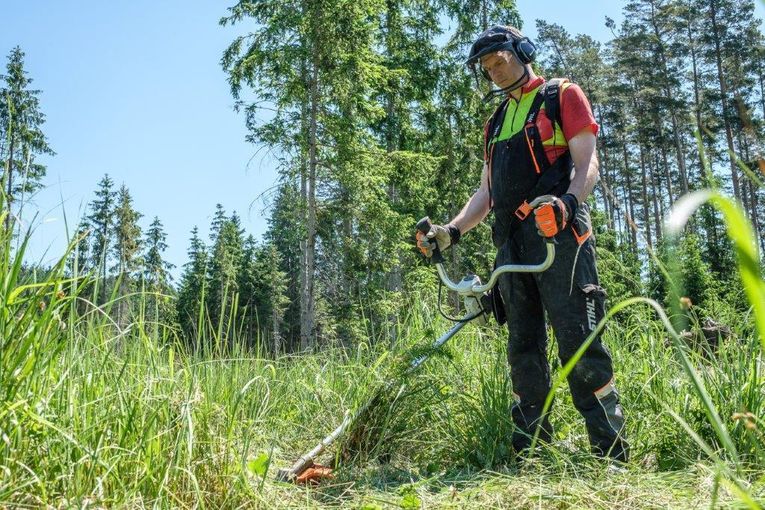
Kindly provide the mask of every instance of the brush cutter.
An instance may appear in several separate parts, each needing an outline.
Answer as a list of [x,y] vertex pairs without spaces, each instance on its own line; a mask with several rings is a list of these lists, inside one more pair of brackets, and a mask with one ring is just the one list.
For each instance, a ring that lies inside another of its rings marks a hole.
[[[540,264],[530,265],[522,265],[510,264],[497,267],[491,274],[487,283],[483,284],[478,276],[470,274],[457,283],[450,279],[443,264],[444,259],[437,247],[433,250],[432,261],[435,265],[442,284],[459,295],[463,302],[465,314],[462,318],[452,319],[456,324],[435,341],[427,352],[411,360],[403,375],[407,376],[415,371],[437,350],[448,341],[469,322],[477,319],[481,322],[485,321],[492,308],[488,293],[495,285],[500,275],[512,272],[543,272],[552,265],[555,255],[554,238],[547,238],[547,256]],[[301,457],[289,468],[279,469],[277,476],[278,480],[287,482],[304,483],[331,477],[332,468],[315,464],[315,459],[348,430],[350,426],[378,400],[380,392],[354,412],[347,414],[340,425],[313,448]],[[417,223],[417,229],[425,235],[430,231],[431,225],[429,217],[425,217]],[[533,208],[554,198],[545,194],[529,204]],[[386,383],[385,389],[391,388],[399,379]]]

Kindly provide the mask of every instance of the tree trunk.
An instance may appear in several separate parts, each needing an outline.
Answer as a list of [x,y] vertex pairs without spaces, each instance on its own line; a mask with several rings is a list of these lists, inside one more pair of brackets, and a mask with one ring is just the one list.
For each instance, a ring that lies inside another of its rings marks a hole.
[[[680,132],[676,117],[675,109],[673,107],[670,116],[677,159],[678,169],[680,173],[681,181],[681,185],[684,193],[688,193],[688,181],[684,153],[684,149],[680,137]],[[657,60],[660,62],[662,74],[665,77],[670,76],[667,64],[664,50],[664,46],[656,19],[655,5],[652,1],[651,6],[651,18],[655,36],[658,44],[657,48],[658,56]],[[668,99],[674,97],[668,83],[664,80],[664,94]],[[673,193],[670,185],[669,189],[670,199],[670,206],[673,202]],[[660,124],[658,129],[663,130],[663,128]],[[666,164],[666,154],[665,156],[665,166]]]
[[654,228],[656,243],[659,243],[661,239],[661,219],[662,215],[660,209],[659,201],[658,197],[661,195],[661,191],[656,174],[656,163],[654,158],[648,158],[648,166],[650,171],[651,185],[652,189],[651,196],[653,211],[655,230]]
[[650,222],[651,221],[650,214],[648,207],[647,173],[643,148],[642,144],[639,144],[640,164],[642,179],[642,198],[643,212],[644,226],[646,233],[646,239],[649,247],[653,247]]
[[13,157],[14,153],[15,137],[14,133],[11,133],[9,145],[8,160],[6,167],[6,190],[7,212],[5,220],[5,225],[6,231],[10,233],[12,215],[11,217],[12,197],[12,190],[13,174],[14,170],[13,166]]
[[[597,106],[598,117],[598,121],[601,127],[601,132],[600,143],[597,144],[597,148],[601,153],[600,160],[602,163],[603,172],[602,181],[606,188],[612,189],[609,170],[610,162],[606,144],[604,140],[606,136],[606,127],[603,122],[602,109]],[[609,229],[613,230],[614,226],[614,222],[613,218],[614,214],[614,210],[611,206],[606,193],[602,193],[604,210],[606,215],[607,225]]]
[[662,159],[663,164],[664,176],[666,183],[667,194],[670,207],[674,204],[674,195],[670,171],[670,166],[668,161],[667,150],[666,146],[662,143],[661,153]]
[[273,353],[274,357],[278,357],[282,350],[280,333],[279,326],[279,320],[278,313],[274,310],[272,320],[272,337]]
[[[688,37],[692,66],[693,83],[694,93],[694,110],[697,133],[703,143],[704,136],[702,128],[701,109],[701,97],[699,81],[699,75],[695,41],[694,36],[694,28],[692,22],[692,13],[688,5],[688,23],[687,25]],[[699,176],[704,176],[704,170],[701,156],[699,159]]]
[[628,209],[630,216],[627,221],[634,252],[637,252],[637,232],[632,223],[635,217],[634,202],[632,194],[632,190],[631,173],[629,167],[629,158],[626,140],[622,144],[623,157],[625,173],[627,180],[627,185],[626,196],[628,203]]
[[318,161],[317,148],[318,114],[320,97],[319,90],[319,66],[318,49],[314,47],[314,56],[311,70],[310,93],[310,111],[308,140],[309,154],[307,182],[305,184],[305,190],[307,195],[306,226],[306,237],[305,241],[303,277],[301,288],[301,320],[300,326],[301,346],[302,350],[313,348],[315,344],[315,307],[314,284],[315,262],[316,212],[316,186]]
[[[397,128],[395,106],[395,98],[396,84],[393,78],[388,81],[389,91],[386,96],[386,124],[385,137],[386,151],[389,155],[398,149],[399,130]],[[397,0],[387,0],[385,45],[388,55],[392,55],[394,51],[393,44],[394,39],[392,34],[398,13],[399,6]],[[403,254],[399,253],[395,256],[397,260],[388,276],[387,287],[389,291],[400,292],[403,286],[402,268],[403,264]],[[387,193],[390,204],[393,208],[399,200],[395,182],[389,182]],[[396,317],[389,317],[389,322],[393,322]],[[391,328],[392,334],[395,335],[395,328]],[[396,340],[392,336],[390,340]]]
[[760,88],[760,100],[763,118],[765,118],[765,73],[763,73],[763,69],[761,64],[758,69],[758,77]]
[[720,35],[718,30],[717,11],[716,0],[709,0],[710,12],[712,28],[712,32],[715,48],[715,55],[717,71],[722,107],[724,124],[726,137],[729,152],[729,158],[734,196],[736,199],[740,199],[741,195],[737,169],[735,159],[733,155],[734,149],[732,127],[730,121],[729,110],[727,102],[728,93],[727,84],[723,71],[721,50]]

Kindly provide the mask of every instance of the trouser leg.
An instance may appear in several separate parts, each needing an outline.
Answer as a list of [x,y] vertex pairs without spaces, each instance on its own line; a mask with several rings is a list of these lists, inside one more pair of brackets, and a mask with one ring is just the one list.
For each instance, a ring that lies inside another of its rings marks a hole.
[[[512,439],[513,447],[517,453],[529,448],[533,436],[539,426],[539,440],[546,442],[551,440],[552,430],[548,415],[542,416],[543,405],[550,388],[549,365],[547,361],[547,338],[543,311],[537,285],[532,275],[508,273],[500,277],[499,286],[507,317],[509,335],[507,352],[511,373],[514,395],[516,402],[512,409],[512,418],[516,427]],[[506,245],[498,254],[497,264],[520,263],[517,251]]]
[[[570,227],[557,236],[556,260],[550,269],[536,276],[541,297],[555,333],[561,362],[564,367],[587,339],[605,314],[605,292],[599,285],[595,260],[594,239],[590,237],[584,240],[576,238]],[[628,456],[628,445],[625,438],[623,414],[618,393],[613,383],[613,370],[611,356],[598,335],[580,358],[568,376],[568,381],[575,406],[584,418],[592,450],[596,454],[626,461]],[[589,212],[586,206],[580,207],[574,227],[575,231],[585,233],[589,226]],[[527,232],[526,241],[533,241],[532,232]]]

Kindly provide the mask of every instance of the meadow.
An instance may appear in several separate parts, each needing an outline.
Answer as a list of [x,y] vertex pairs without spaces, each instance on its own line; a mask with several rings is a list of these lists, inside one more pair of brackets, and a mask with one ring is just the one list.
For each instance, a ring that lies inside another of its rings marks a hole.
[[[110,316],[116,300],[99,307],[80,292],[87,279],[66,274],[66,253],[52,270],[41,275],[22,266],[25,242],[3,231],[0,259],[0,393],[0,508],[263,508],[288,507],[395,508],[760,508],[765,498],[765,388],[762,335],[764,300],[742,314],[723,302],[684,312],[695,332],[706,313],[731,326],[731,336],[717,343],[677,333],[659,306],[643,297],[612,304],[603,337],[615,360],[617,382],[627,414],[631,461],[625,471],[614,470],[589,454],[584,424],[574,409],[565,383],[555,387],[552,421],[556,429],[555,442],[519,465],[509,448],[511,388],[505,356],[505,336],[496,325],[466,327],[413,376],[398,380],[384,416],[380,439],[364,451],[345,458],[334,478],[319,485],[299,486],[275,481],[276,468],[286,467],[339,424],[345,413],[360,406],[414,354],[451,325],[436,314],[433,294],[428,288],[410,298],[409,315],[399,317],[393,334],[374,337],[352,350],[330,345],[318,352],[272,357],[255,349],[236,348],[235,328],[225,344],[214,337],[197,348],[180,338],[175,326],[155,322],[146,298],[132,322],[119,326]],[[765,295],[750,231],[737,223],[742,213],[720,196],[710,198],[726,215],[742,273],[742,291],[750,298]],[[692,203],[677,221],[681,227],[694,208]],[[550,356],[558,378],[566,372]]]

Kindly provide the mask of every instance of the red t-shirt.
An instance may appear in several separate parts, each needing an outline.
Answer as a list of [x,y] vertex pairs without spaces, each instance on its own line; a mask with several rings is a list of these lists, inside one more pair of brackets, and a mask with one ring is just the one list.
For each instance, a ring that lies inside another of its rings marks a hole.
[[[567,150],[568,146],[566,141],[577,135],[583,130],[588,129],[597,136],[599,127],[593,115],[590,104],[583,91],[577,84],[567,83],[560,87],[563,89],[560,100],[561,116],[565,140],[555,140],[552,145],[545,145],[545,152],[551,164]],[[553,127],[543,108],[537,116],[536,123],[540,136],[543,141],[553,138]],[[523,93],[530,92],[546,81],[541,77],[537,77],[522,87]]]

